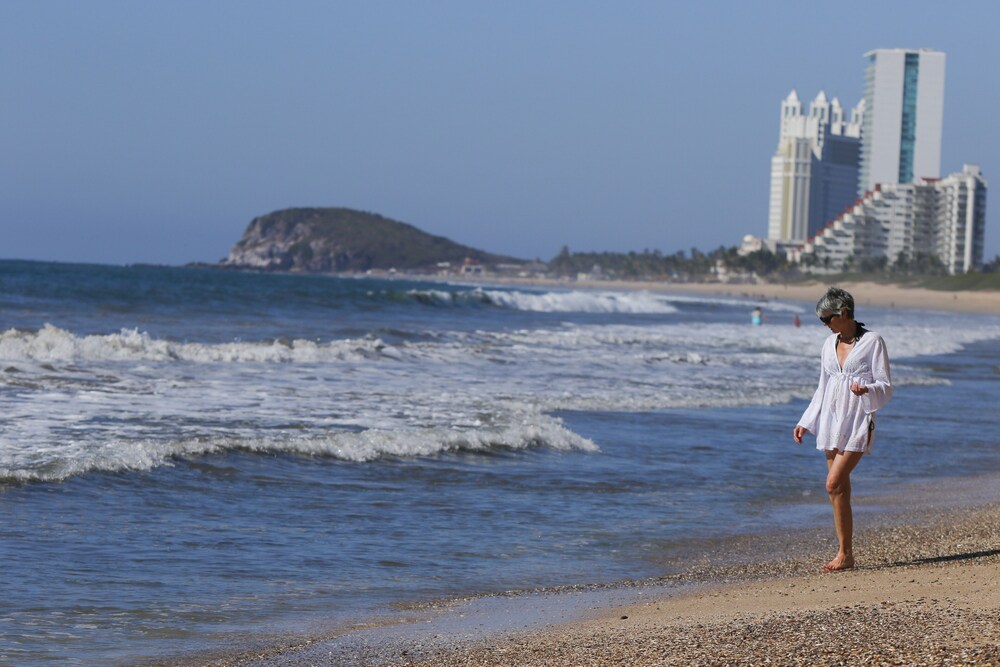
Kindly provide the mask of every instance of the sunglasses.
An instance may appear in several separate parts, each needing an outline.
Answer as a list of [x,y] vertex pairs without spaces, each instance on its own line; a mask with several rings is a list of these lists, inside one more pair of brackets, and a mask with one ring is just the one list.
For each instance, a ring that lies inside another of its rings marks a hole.
[[827,325],[831,322],[833,318],[839,316],[836,314],[830,314],[832,315],[823,316],[819,316],[820,321],[825,325]]

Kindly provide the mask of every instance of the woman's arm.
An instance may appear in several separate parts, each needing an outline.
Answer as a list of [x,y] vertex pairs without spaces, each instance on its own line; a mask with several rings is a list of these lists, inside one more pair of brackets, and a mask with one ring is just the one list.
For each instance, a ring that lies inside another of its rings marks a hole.
[[801,442],[802,432],[799,431],[800,427],[806,431],[816,434],[816,426],[818,422],[829,377],[825,369],[824,359],[828,344],[825,343],[821,354],[820,365],[820,375],[817,388],[814,393],[811,402],[799,420],[793,436],[797,442]]
[[867,390],[861,397],[861,404],[866,414],[872,413],[885,406],[894,394],[891,379],[890,365],[886,346],[882,338],[878,337],[873,345],[869,361],[873,377],[873,381],[865,386]]

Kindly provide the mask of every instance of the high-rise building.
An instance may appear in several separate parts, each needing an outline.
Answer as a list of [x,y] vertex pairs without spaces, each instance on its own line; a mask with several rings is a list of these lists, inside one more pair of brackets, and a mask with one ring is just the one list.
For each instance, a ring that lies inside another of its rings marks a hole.
[[864,98],[847,120],[838,100],[828,101],[822,92],[811,102],[807,115],[794,90],[782,103],[779,145],[772,159],[768,239],[745,237],[739,252],[746,254],[763,248],[786,253],[790,259],[814,270],[870,269],[936,258],[952,275],[981,268],[983,259],[987,183],[976,165],[965,165],[962,172],[939,178],[940,171],[945,67],[945,53],[925,49],[877,49],[866,54]]
[[951,273],[962,273],[981,266],[983,262],[985,229],[987,184],[977,165],[964,165],[962,172],[950,175],[936,184],[938,196],[932,253],[942,261]]
[[867,65],[865,73],[864,103],[865,113],[862,130],[861,164],[857,191],[859,196],[873,190],[876,184],[911,183],[923,178],[937,178],[940,174],[945,68],[945,53],[926,49],[876,49],[865,54]]
[[771,163],[771,179],[768,238],[777,243],[801,242],[812,236],[856,198],[863,102],[853,110],[848,120],[838,98],[828,101],[824,92],[820,92],[810,105],[807,114],[803,113],[803,106],[794,90],[782,101],[779,142]]
[[839,270],[852,263],[857,267],[869,262],[881,262],[887,265],[918,260],[921,256],[937,258],[952,275],[980,268],[983,260],[987,184],[977,165],[964,165],[962,172],[949,175],[945,179],[927,178],[911,183],[894,183],[880,184],[844,211],[805,244],[789,253],[792,259],[804,265]]

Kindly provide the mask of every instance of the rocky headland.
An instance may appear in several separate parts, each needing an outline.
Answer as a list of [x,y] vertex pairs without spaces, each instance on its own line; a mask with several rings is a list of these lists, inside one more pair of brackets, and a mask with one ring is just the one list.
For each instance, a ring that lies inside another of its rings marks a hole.
[[490,267],[500,264],[520,264],[524,261],[493,254],[459,244],[444,237],[429,234],[411,225],[372,213],[345,208],[289,208],[258,217],[251,221],[243,235],[220,265],[224,267],[257,270],[317,273],[358,272],[395,269],[400,271],[433,272],[442,265],[458,266],[468,261]]

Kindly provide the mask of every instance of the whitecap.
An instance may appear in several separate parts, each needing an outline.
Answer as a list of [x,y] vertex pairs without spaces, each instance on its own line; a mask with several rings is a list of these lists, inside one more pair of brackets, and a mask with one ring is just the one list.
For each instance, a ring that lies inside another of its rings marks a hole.
[[351,462],[368,462],[389,457],[428,457],[450,452],[486,452],[497,449],[520,450],[532,448],[547,448],[563,450],[599,451],[594,442],[567,429],[559,418],[537,413],[517,415],[506,424],[475,428],[444,427],[399,429],[372,428],[355,431],[330,431],[323,433],[229,436],[208,436],[177,439],[112,439],[104,442],[77,440],[46,447],[20,448],[11,442],[0,441],[0,480],[19,481],[62,481],[72,476],[97,471],[144,471],[182,459],[221,453],[230,449],[258,453],[285,453],[307,456],[328,457]]

